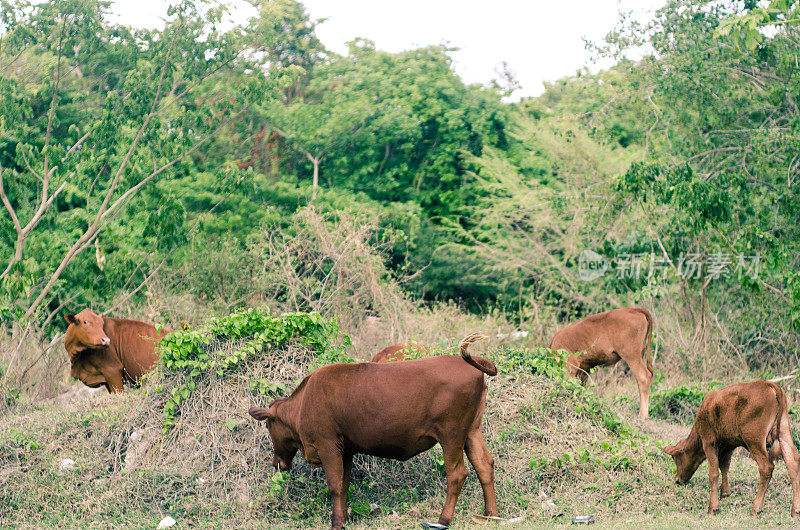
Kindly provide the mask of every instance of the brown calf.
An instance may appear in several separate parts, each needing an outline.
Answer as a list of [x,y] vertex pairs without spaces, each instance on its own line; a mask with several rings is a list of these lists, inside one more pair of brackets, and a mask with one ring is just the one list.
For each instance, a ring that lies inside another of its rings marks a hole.
[[331,529],[340,530],[347,520],[347,497],[354,454],[364,454],[400,460],[406,460],[431,448],[438,442],[443,450],[447,483],[445,504],[439,519],[439,524],[448,525],[454,513],[457,499],[467,475],[464,459],[465,450],[482,486],[486,515],[498,516],[494,482],[494,462],[486,447],[481,429],[486,393],[484,374],[497,375],[493,362],[481,357],[472,357],[467,350],[469,344],[485,337],[473,333],[460,343],[460,356],[439,356],[402,362],[335,364],[322,367],[310,373],[288,398],[278,398],[267,408],[251,408],[249,412],[256,420],[266,420],[274,450],[273,466],[289,470],[298,449],[312,466],[324,468],[333,506]]
[[123,381],[135,383],[156,364],[158,357],[155,347],[159,339],[169,332],[163,330],[159,333],[154,326],[140,321],[99,316],[90,309],[86,309],[75,315],[69,314],[65,317],[69,325],[66,332],[64,344],[70,359],[72,376],[90,387],[98,387],[104,384],[110,393],[123,392]]
[[646,420],[649,416],[649,397],[651,380],[654,373],[651,356],[651,348],[653,324],[651,315],[647,310],[639,308],[621,308],[593,315],[567,326],[556,333],[550,343],[549,348],[554,350],[563,349],[571,353],[583,352],[579,355],[568,359],[570,374],[579,379],[585,385],[591,370],[597,366],[611,366],[622,360],[629,366],[631,373],[637,382],[640,400],[639,417]]
[[[710,488],[709,515],[719,511],[718,481],[720,469],[722,473],[721,495],[726,497],[731,492],[728,475],[732,452],[736,447],[745,446],[758,464],[760,478],[758,490],[752,509],[753,516],[763,510],[765,493],[772,476],[774,460],[782,455],[787,466],[793,492],[791,515],[796,518],[800,509],[800,482],[798,478],[800,463],[797,450],[792,441],[786,397],[784,392],[776,383],[760,380],[755,382],[738,384],[708,393],[701,404],[694,424],[687,438],[663,450],[675,460],[677,483],[683,484],[689,481],[703,460],[708,460]],[[771,449],[767,451],[768,441],[774,442]]]
[[413,342],[408,343],[401,343],[385,347],[376,354],[371,360],[371,362],[384,362],[399,361],[406,360],[404,354],[414,352],[424,352],[428,349],[426,346]]

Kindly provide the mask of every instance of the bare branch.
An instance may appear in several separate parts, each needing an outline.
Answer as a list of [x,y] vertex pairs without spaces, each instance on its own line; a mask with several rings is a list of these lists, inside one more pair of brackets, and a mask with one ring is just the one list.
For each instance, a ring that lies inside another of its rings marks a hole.
[[24,161],[29,171],[34,174],[34,176],[43,183],[44,183],[44,179],[43,178],[32,166],[29,161],[25,152],[24,146],[20,151],[21,151],[23,158]]
[[3,168],[0,165],[0,198],[2,201],[11,218],[16,231],[21,233],[22,229],[19,220],[15,212],[6,195],[4,190],[2,172]]
[[211,132],[207,136],[197,143],[193,147],[152,173],[136,185],[132,187],[121,196],[105,211],[99,212],[95,220],[84,233],[68,250],[57,268],[34,301],[25,312],[25,318],[30,318],[51,290],[66,268],[71,262],[75,256],[91,244],[105,225],[111,220],[107,217],[112,213],[131,196],[159,174],[194,152],[213,137],[247,108],[243,108]]
[[102,220],[105,211],[116,189],[118,183],[147,127],[154,116],[155,112],[160,96],[166,71],[166,67],[174,47],[174,41],[169,50],[162,66],[155,96],[150,111],[139,128],[136,135],[127,152],[116,173],[93,222],[92,226],[96,225]]
[[175,251],[178,247],[173,247],[167,254],[153,271],[133,290],[122,298],[112,307],[101,313],[102,317],[112,312],[123,304],[144,287],[151,278],[160,270],[167,260]]
[[0,73],[1,73],[13,65],[22,55],[28,48],[24,47],[23,46],[21,50],[20,51],[9,63],[2,67],[0,67]]
[[211,139],[220,130],[226,126],[246,109],[243,109],[227,120],[211,133],[197,143],[190,149],[174,159],[154,171],[144,179],[121,195],[108,209],[99,216],[99,219],[104,219],[123,203],[130,195],[134,194],[142,187],[148,183],[154,178],[167,169],[193,153],[201,146]]
[[[758,275],[752,279],[754,279],[760,284],[777,295],[785,302],[791,304],[791,301],[782,290],[768,283],[762,279]],[[724,234],[718,229],[714,229],[731,252],[735,254],[737,250]]]
[[63,44],[64,30],[66,23],[67,15],[62,13],[63,18],[59,36],[58,54],[56,74],[56,78],[50,107],[43,151],[44,151],[44,163],[43,163],[45,178],[47,178],[49,170],[49,155],[48,151],[52,129],[53,119],[57,102],[58,90],[61,77],[61,63],[63,52]]
[[63,163],[72,152],[80,147],[85,140],[89,137],[92,131],[90,130],[83,135],[79,140],[68,149],[61,161]]

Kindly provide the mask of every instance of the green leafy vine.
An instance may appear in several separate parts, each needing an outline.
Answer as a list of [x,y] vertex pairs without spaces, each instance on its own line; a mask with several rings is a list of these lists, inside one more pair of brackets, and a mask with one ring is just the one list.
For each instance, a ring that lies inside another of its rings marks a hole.
[[[339,328],[334,320],[323,318],[320,314],[299,312],[272,316],[264,309],[247,309],[222,318],[213,319],[205,329],[177,331],[161,340],[161,361],[164,369],[185,375],[183,382],[172,388],[164,405],[163,418],[163,432],[167,433],[174,425],[181,403],[187,399],[201,379],[215,373],[221,377],[234,372],[240,364],[266,349],[277,347],[296,338],[317,352],[317,363],[352,362],[342,351],[351,343],[349,337],[343,334],[343,345],[336,347],[333,343],[339,335]],[[233,341],[246,340],[239,348],[221,354],[209,351],[212,341]],[[266,387],[272,389],[268,382],[255,382],[256,388]]]

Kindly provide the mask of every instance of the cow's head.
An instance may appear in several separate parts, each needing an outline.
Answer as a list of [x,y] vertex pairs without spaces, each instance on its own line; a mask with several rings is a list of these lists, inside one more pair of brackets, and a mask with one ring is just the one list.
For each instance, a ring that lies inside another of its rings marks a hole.
[[689,447],[685,440],[683,440],[675,445],[666,447],[662,450],[667,454],[672,456],[676,466],[676,482],[679,484],[686,484],[692,477],[702,462],[705,458],[704,454],[702,450],[698,451],[693,447]]
[[65,346],[71,357],[83,350],[97,348],[107,348],[110,344],[110,340],[103,329],[104,323],[103,318],[87,308],[77,314],[69,314],[64,317],[69,324],[65,338]]
[[278,468],[282,471],[287,471],[291,469],[293,459],[300,447],[300,443],[297,435],[293,428],[286,423],[281,417],[277,406],[288,398],[280,398],[272,403],[269,408],[264,408],[254,407],[249,410],[249,414],[258,421],[266,421],[274,449],[273,467]]

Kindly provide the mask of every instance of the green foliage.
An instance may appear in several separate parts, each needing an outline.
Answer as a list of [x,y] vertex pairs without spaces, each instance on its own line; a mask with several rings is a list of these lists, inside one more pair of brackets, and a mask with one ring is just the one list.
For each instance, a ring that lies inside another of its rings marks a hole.
[[565,350],[554,350],[544,347],[536,348],[529,350],[518,348],[511,348],[505,347],[494,354],[493,359],[500,372],[507,374],[512,374],[522,372],[528,372],[561,381],[567,381],[565,362],[571,355]]
[[755,6],[754,2],[746,3],[746,10],[744,14],[726,19],[718,26],[714,33],[714,37],[725,37],[732,36],[737,44],[751,50],[755,49],[765,39],[759,29],[767,26],[800,25],[800,4],[795,0],[772,0],[765,6]]
[[[796,161],[800,151],[797,98],[800,94],[800,71],[795,57],[798,34],[797,2],[779,0],[764,2],[705,2],[697,0],[671,0],[648,22],[641,24],[625,21],[607,37],[604,51],[617,57],[628,47],[646,44],[654,51],[634,66],[621,63],[616,69],[625,72],[625,88],[608,101],[611,110],[602,118],[590,117],[600,131],[609,127],[619,108],[627,109],[626,116],[636,116],[645,152],[615,176],[613,190],[637,211],[636,216],[619,212],[642,237],[641,251],[660,256],[664,251],[677,265],[677,258],[693,252],[706,262],[715,255],[725,254],[735,263],[739,256],[759,256],[762,264],[757,276],[732,274],[706,282],[707,278],[669,279],[681,288],[685,309],[696,313],[699,300],[710,300],[710,308],[737,307],[747,316],[732,324],[746,337],[762,328],[761,303],[775,305],[768,328],[790,334],[799,321],[800,300],[795,291],[799,237],[797,218],[800,202],[796,184]],[[617,278],[603,282],[619,292],[640,291],[645,284]],[[679,296],[665,282],[656,296]],[[616,238],[606,238],[604,246],[614,248]],[[796,352],[795,341],[786,348]]]
[[[419,359],[432,356],[450,354],[437,347],[430,348],[415,342],[416,341],[409,341],[409,345],[405,348],[399,350],[395,353],[402,356],[402,360],[408,360]],[[390,362],[398,362],[399,360],[394,356],[388,360]]]
[[585,466],[602,468],[608,471],[617,471],[626,470],[634,467],[634,462],[630,455],[630,450],[637,447],[638,442],[632,439],[624,439],[611,442],[592,443],[590,447],[584,447],[574,452],[567,452],[551,457],[545,457],[531,458],[529,462],[529,468],[534,471],[540,480],[550,477],[557,473],[573,467]]
[[4,454],[6,451],[11,452],[18,450],[23,452],[20,456],[22,460],[29,458],[29,454],[44,448],[44,446],[30,433],[12,429],[0,434],[0,448],[4,448],[0,452],[0,462],[5,461]]
[[251,390],[256,394],[277,397],[285,394],[287,389],[285,385],[279,382],[273,383],[266,379],[261,378],[259,379],[251,380],[250,385]]
[[[0,171],[5,182],[4,216],[0,218],[0,259],[4,273],[37,278],[32,288],[15,293],[14,303],[27,319],[41,310],[58,308],[58,297],[65,294],[79,304],[104,304],[125,285],[142,281],[161,259],[186,239],[185,210],[174,195],[157,193],[151,185],[193,170],[192,158],[253,95],[239,86],[215,87],[213,78],[226,71],[239,53],[236,31],[219,32],[220,10],[185,0],[174,2],[162,29],[137,30],[108,21],[108,3],[96,0],[71,0],[8,4],[14,15],[8,19],[0,52],[0,103],[5,117],[0,121]],[[94,257],[84,250],[94,244]]]
[[659,390],[650,394],[650,413],[652,417],[662,419],[674,420],[684,423],[693,423],[697,410],[708,391],[722,388],[723,384],[713,381],[698,385],[687,385]]
[[288,477],[289,473],[285,471],[276,471],[270,478],[270,484],[269,495],[272,497],[279,495],[283,492],[283,487]]
[[614,186],[615,190],[632,196],[645,202],[650,200],[659,205],[667,205],[680,216],[677,220],[684,226],[698,232],[710,227],[723,227],[732,218],[733,200],[726,187],[714,186],[694,175],[691,167],[687,165],[679,168],[666,168],[653,164],[644,164],[636,162],[619,178]]
[[[318,366],[335,362],[353,362],[342,352],[349,344],[349,338],[345,334],[343,346],[335,346],[334,342],[339,336],[338,326],[333,320],[325,319],[314,313],[289,313],[278,316],[270,316],[267,310],[249,309],[234,313],[226,317],[213,319],[205,329],[177,331],[165,337],[160,344],[162,365],[168,370],[181,375],[180,383],[170,389],[164,404],[164,433],[173,426],[181,405],[201,381],[213,374],[221,378],[227,377],[234,373],[240,364],[294,339],[298,339],[316,352]],[[237,349],[219,355],[208,348],[213,341],[230,341],[245,340]],[[258,380],[251,382],[251,390],[266,392],[278,390],[279,386]]]
[[[791,425],[796,426],[800,420],[800,406],[797,404],[790,406],[789,413],[790,421]],[[793,442],[796,447],[800,447],[800,430],[796,427],[792,429],[792,436]]]
[[504,146],[506,116],[497,94],[477,87],[468,87],[453,73],[447,48],[433,47],[394,54],[378,51],[370,41],[358,40],[352,42],[347,57],[337,57],[318,67],[303,96],[289,103],[268,101],[264,108],[264,117],[286,135],[289,144],[300,149],[299,158],[285,159],[287,163],[302,163],[308,168],[307,153],[322,160],[321,179],[329,185],[352,190],[362,190],[373,199],[389,202],[416,201],[428,214],[449,216],[459,211],[474,192],[466,172],[472,168],[463,152],[480,155],[484,146]]
[[564,397],[565,401],[573,404],[576,413],[585,415],[593,423],[623,438],[639,436],[635,430],[631,428],[613,408],[602,400],[593,392],[583,387],[577,379],[569,376],[565,364],[566,360],[573,355],[564,350],[555,351],[545,347],[532,349],[506,348],[501,349],[493,354],[493,359],[500,372],[507,374],[526,372],[543,376],[556,382],[560,393]]

